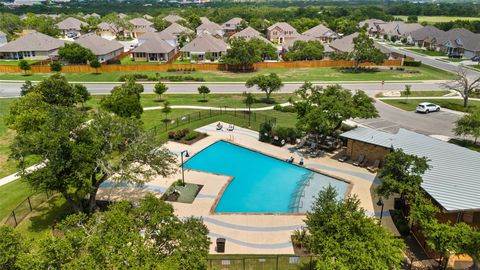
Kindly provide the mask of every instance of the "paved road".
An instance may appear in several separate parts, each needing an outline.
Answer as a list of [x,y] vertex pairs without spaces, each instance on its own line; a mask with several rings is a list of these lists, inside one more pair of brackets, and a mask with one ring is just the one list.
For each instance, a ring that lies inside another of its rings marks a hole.
[[375,105],[380,114],[380,118],[370,119],[356,119],[355,122],[359,123],[372,128],[392,133],[396,133],[399,128],[403,128],[427,135],[438,135],[450,137],[455,137],[452,131],[454,127],[454,122],[462,115],[444,111],[427,114],[423,114],[401,110],[378,100]]
[[[412,85],[412,90],[418,91],[425,90],[436,90],[440,88],[440,82],[433,81],[427,81],[425,82],[416,82],[412,83],[408,82],[397,83],[391,82],[387,82],[382,86],[380,82],[350,83],[345,83],[341,85],[347,89],[356,90],[365,90],[368,94],[373,95],[383,90],[387,91],[392,90],[403,90],[406,83]],[[243,83],[231,83],[227,84],[217,83],[207,83],[199,84],[195,83],[189,84],[167,84],[169,88],[168,93],[198,93],[197,88],[201,85],[205,85],[209,87],[212,93],[241,93],[245,91],[260,92],[255,88],[246,88]],[[22,83],[16,82],[0,82],[0,98],[11,97],[17,97],[19,96]],[[114,86],[121,84],[119,83],[83,83],[92,94],[108,94]],[[286,83],[280,92],[293,92],[301,86],[301,83]],[[144,84],[145,89],[145,93],[153,93],[153,88],[154,84],[150,83]],[[319,85],[327,85],[328,83]]]
[[[389,46],[389,49],[393,51],[394,52],[405,55],[409,57],[411,57],[418,61],[420,61],[425,64],[441,69],[447,71],[455,73],[458,69],[459,67],[453,63],[445,62],[434,59],[430,57],[424,56],[404,50]],[[470,77],[478,77],[480,76],[480,72],[478,71],[473,70],[469,69],[466,69],[467,75]]]

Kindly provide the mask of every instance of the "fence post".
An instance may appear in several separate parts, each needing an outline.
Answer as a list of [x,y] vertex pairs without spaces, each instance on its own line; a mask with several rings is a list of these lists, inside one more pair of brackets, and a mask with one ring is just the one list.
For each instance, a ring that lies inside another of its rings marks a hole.
[[28,198],[27,196],[27,200],[29,205],[30,211],[33,211],[30,199],[30,195]]
[[15,223],[15,227],[17,227],[18,224],[17,221],[15,214],[15,213],[12,209],[12,215]]
[[312,257],[310,254],[310,258],[309,269],[312,270]]
[[278,270],[279,262],[279,257],[280,256],[276,255],[276,269]]

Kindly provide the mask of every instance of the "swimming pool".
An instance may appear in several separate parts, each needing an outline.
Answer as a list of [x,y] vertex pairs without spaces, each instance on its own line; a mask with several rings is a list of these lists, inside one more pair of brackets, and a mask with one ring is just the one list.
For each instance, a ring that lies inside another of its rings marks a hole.
[[349,184],[345,182],[271,157],[224,141],[218,141],[193,156],[184,164],[185,168],[234,177],[225,190],[216,207],[214,212],[223,213],[284,213],[305,212],[309,210],[315,197],[321,189],[330,185],[337,189],[339,197],[343,198],[348,188]]

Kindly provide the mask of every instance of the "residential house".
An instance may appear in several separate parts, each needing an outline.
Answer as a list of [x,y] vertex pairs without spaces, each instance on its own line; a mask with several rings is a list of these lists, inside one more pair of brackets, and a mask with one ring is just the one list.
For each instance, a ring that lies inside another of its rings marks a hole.
[[69,17],[64,20],[56,24],[59,29],[64,37],[74,38],[82,34],[82,26],[87,26],[88,24],[78,19],[71,17]]
[[[327,48],[328,47],[333,50],[333,53],[340,54],[348,53],[352,53],[354,50],[354,44],[353,39],[358,36],[358,32],[351,34],[335,40],[331,42],[328,46],[324,46]],[[400,54],[392,51],[388,48],[380,44],[375,42],[374,44],[375,48],[379,49],[384,55],[385,53],[385,59],[400,59],[404,56]]]
[[105,62],[113,58],[118,56],[124,52],[124,46],[117,41],[113,40],[109,40],[92,33],[83,35],[74,41],[83,47],[91,50],[96,56],[99,62]]
[[262,36],[260,32],[249,26],[248,27],[232,35],[231,38],[243,38],[247,41],[252,40],[250,39],[256,38],[261,40],[269,44],[273,45],[269,40]]
[[292,27],[292,26],[285,22],[278,22],[267,28],[267,39],[275,43],[282,44],[286,41],[296,38],[299,34],[296,29]]
[[[478,172],[480,165],[480,153],[457,145],[401,128],[396,134],[392,134],[369,128],[359,127],[339,135],[347,141],[346,154],[353,160],[357,159],[360,155],[364,155],[369,162],[376,160],[383,161],[386,155],[393,149],[401,149],[407,154],[427,158],[430,167],[422,176],[423,181],[421,187],[431,199],[442,211],[435,217],[441,222],[449,222],[453,224],[463,222],[475,227],[480,227],[480,180]],[[421,235],[414,231],[418,239],[422,239]],[[423,240],[418,242],[427,249]]]
[[[173,59],[176,53],[176,47],[171,45],[171,44],[157,35],[146,40],[134,49],[132,51],[132,56],[134,61],[162,62],[167,62]],[[150,33],[145,35],[151,35]]]
[[163,32],[149,32],[142,35],[138,38],[138,45],[141,45],[149,40],[154,39],[162,39],[173,47],[177,48],[178,47],[177,38],[176,36],[162,31]]
[[118,18],[123,19],[129,18],[127,17],[129,16],[123,13],[119,13],[117,14]]
[[304,32],[303,33],[304,36],[309,36],[315,38],[324,42],[328,43],[337,38],[338,38],[338,34],[325,26],[321,24],[318,25]]
[[0,46],[2,46],[6,44],[7,44],[8,40],[7,42],[7,36],[4,32],[0,31]]
[[103,38],[110,40],[114,39],[116,38],[118,33],[119,33],[119,29],[114,25],[110,23],[104,22],[97,24],[97,29],[96,33]]
[[365,28],[367,33],[370,35],[368,36],[374,37],[378,36],[381,28],[382,28],[382,25],[386,23],[385,21],[378,19],[366,19],[368,20],[361,21],[358,25],[359,28]]
[[125,34],[133,38],[137,38],[142,35],[148,32],[154,32],[157,30],[153,27],[153,23],[143,18],[135,18],[128,21],[133,25],[131,26],[133,26],[131,30],[125,31]]
[[466,29],[462,28],[455,28],[446,32],[436,40],[439,50],[450,55],[458,55],[464,58],[471,58],[480,55],[480,34],[476,34]]
[[234,34],[239,31],[240,26],[243,18],[235,17],[222,24],[223,31],[224,31],[226,35],[230,36]]
[[202,24],[206,23],[211,22],[207,17],[200,17],[200,20]]
[[282,44],[282,52],[287,52],[291,46],[293,46],[296,41],[308,41],[317,40],[318,42],[318,39],[312,36],[306,35],[299,35],[294,38],[286,41]]
[[224,36],[225,33],[222,27],[219,25],[213,22],[207,22],[202,24],[196,28],[196,33],[197,35],[201,35],[205,34],[214,36],[219,37],[219,38]]
[[65,41],[60,40],[38,32],[33,32],[10,42],[0,47],[0,58],[9,59],[29,59],[42,60],[50,58],[60,47],[64,46]]
[[437,28],[433,26],[426,26],[410,33],[407,38],[407,42],[410,44],[413,44],[419,47],[421,47],[432,48],[430,49],[436,48],[436,42],[439,38],[444,36],[446,32]]
[[424,27],[420,24],[416,23],[406,23],[402,21],[393,21],[380,25],[380,29],[379,33],[382,37],[387,36],[389,40],[393,37],[397,38],[399,40],[405,38],[413,32]]
[[90,13],[92,14],[88,14],[82,17],[85,19],[88,19],[94,17],[92,18],[100,19],[101,17],[99,14],[95,13]]
[[144,17],[143,18],[150,21],[154,19],[155,18],[147,14],[146,14],[142,16]]
[[206,58],[209,53],[214,60],[218,60],[221,56],[225,54],[227,49],[227,44],[223,40],[207,34],[201,34],[181,49],[180,50],[182,53],[183,58],[189,59],[196,58],[199,60],[207,60]]
[[176,23],[180,21],[185,20],[183,17],[176,15],[168,15],[163,18],[163,19],[172,23]]
[[166,28],[162,31],[160,32],[168,35],[172,35],[178,38],[182,33],[189,35],[193,34],[194,33],[193,30],[192,30],[177,23],[172,23],[171,25]]

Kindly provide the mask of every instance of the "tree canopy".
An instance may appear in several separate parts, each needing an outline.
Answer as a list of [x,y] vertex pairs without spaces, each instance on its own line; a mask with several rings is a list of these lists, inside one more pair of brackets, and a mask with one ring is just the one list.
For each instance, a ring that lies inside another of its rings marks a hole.
[[63,236],[53,236],[40,240],[38,248],[22,248],[25,242],[9,228],[0,227],[0,236],[6,236],[0,239],[1,251],[9,254],[7,263],[14,264],[15,268],[10,269],[151,269],[177,270],[188,269],[197,270],[206,269],[210,241],[207,235],[208,230],[201,220],[193,217],[181,219],[174,215],[172,206],[151,195],[147,196],[136,203],[122,201],[111,205],[107,211],[94,213],[90,217],[82,213],[69,216],[55,227],[62,232]]
[[285,60],[291,61],[308,60],[319,60],[323,59],[324,47],[320,41],[316,40],[307,41],[297,40],[292,46],[288,48],[288,52],[285,55]]
[[403,258],[404,242],[400,239],[396,239],[386,228],[379,226],[375,219],[366,215],[365,210],[360,207],[360,201],[355,197],[348,197],[344,199],[339,199],[338,194],[334,188],[330,186],[320,192],[312,207],[311,211],[307,212],[306,224],[307,233],[305,245],[309,251],[318,256],[316,269],[389,269],[399,268]]
[[252,39],[247,41],[243,38],[233,38],[230,43],[230,47],[220,61],[227,64],[227,65],[238,66],[242,68],[247,68],[256,63],[266,59],[277,59],[278,57],[276,50],[272,45],[265,42],[257,38]]
[[368,37],[365,31],[361,31],[357,37],[353,38],[354,48],[352,53],[352,57],[355,62],[355,66],[358,67],[362,63],[369,62],[377,64],[383,63],[385,56],[381,51],[374,46],[374,41]]
[[67,43],[62,47],[61,47],[58,51],[59,56],[62,61],[65,61],[71,64],[85,64],[89,62],[93,61],[97,58],[96,57],[90,49],[85,48],[80,45],[76,43]]
[[55,20],[52,17],[43,15],[44,16],[38,16],[34,14],[28,14],[27,18],[22,22],[28,27],[28,28],[36,30],[36,31],[53,37],[57,37],[61,35],[61,32],[56,24]]
[[276,73],[271,73],[268,75],[260,75],[252,77],[246,81],[246,87],[250,88],[254,86],[255,86],[263,92],[265,92],[267,101],[270,101],[270,97],[273,92],[276,92],[280,90],[283,85],[282,81],[281,80]]
[[164,19],[163,20],[163,16],[159,15],[160,16],[155,17],[153,21],[154,26],[157,31],[162,31],[168,27],[172,24],[171,22]]
[[474,142],[476,145],[477,141],[477,140],[480,136],[480,110],[477,109],[463,116],[456,121],[454,131],[455,135],[460,136],[471,136],[474,138]]
[[345,89],[339,85],[329,85],[324,88],[319,86],[313,86],[311,83],[307,82],[295,92],[301,97],[301,101],[295,103],[298,118],[297,127],[301,130],[311,133],[318,134],[331,134],[340,127],[343,121],[352,118],[373,118],[378,117],[378,113],[374,105],[374,99],[365,94],[365,92],[358,90],[353,95],[351,91]]
[[140,95],[144,90],[143,85],[136,83],[133,78],[129,78],[123,85],[117,86],[113,88],[110,95],[104,97],[100,102],[100,106],[104,109],[108,111],[112,112],[121,117],[133,117],[140,118],[143,112],[143,108],[140,101],[141,96]]

